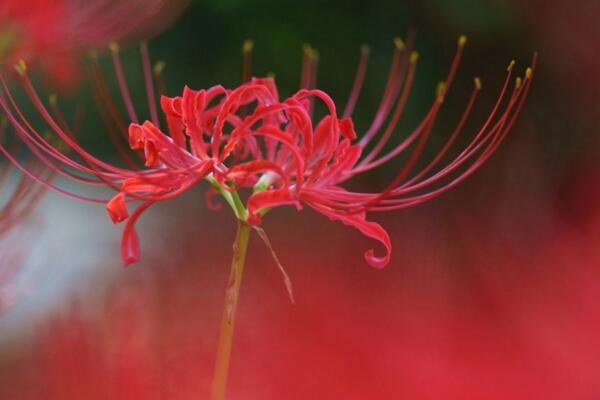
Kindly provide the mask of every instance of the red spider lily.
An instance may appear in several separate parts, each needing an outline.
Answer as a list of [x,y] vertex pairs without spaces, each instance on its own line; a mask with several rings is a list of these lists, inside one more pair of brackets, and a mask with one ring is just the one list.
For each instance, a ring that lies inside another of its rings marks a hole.
[[70,86],[75,82],[74,75],[78,73],[78,52],[104,46],[113,40],[124,40],[153,34],[165,27],[182,11],[187,2],[186,0],[167,1],[163,0],[95,0],[91,1],[71,0],[38,0],[32,1],[4,0],[0,6],[0,62],[12,65],[20,59],[39,62],[48,73],[54,83],[61,87]]
[[[377,257],[371,249],[365,255],[367,262],[378,269],[390,261],[391,243],[388,234],[380,225],[366,219],[366,213],[392,211],[417,205],[439,196],[467,178],[493,154],[515,123],[530,87],[533,69],[527,68],[524,79],[516,78],[516,84],[511,88],[514,61],[510,63],[506,79],[496,102],[488,117],[469,142],[454,158],[440,166],[463,128],[481,88],[481,81],[476,77],[472,93],[456,127],[436,156],[417,172],[413,171],[431,133],[447,92],[453,82],[467,38],[462,37],[445,81],[439,85],[430,109],[415,129],[389,151],[384,151],[404,110],[413,82],[418,55],[396,39],[390,71],[380,105],[369,129],[358,138],[351,117],[361,90],[367,66],[368,48],[363,48],[354,84],[345,110],[340,115],[333,100],[324,92],[315,88],[318,57],[313,50],[306,48],[301,89],[289,98],[281,100],[274,80],[270,78],[255,78],[233,90],[218,85],[205,90],[195,90],[185,87],[182,96],[161,98],[161,105],[167,121],[168,135],[161,130],[155,104],[153,79],[146,47],[141,48],[152,120],[140,123],[130,96],[119,59],[117,48],[113,46],[113,60],[130,123],[127,134],[129,144],[145,161],[145,169],[139,169],[127,154],[128,168],[119,167],[100,160],[81,147],[62,122],[58,110],[48,111],[30,82],[24,63],[17,66],[24,89],[46,123],[79,159],[70,158],[49,144],[28,121],[14,100],[4,80],[0,105],[20,137],[37,157],[53,171],[76,181],[92,185],[106,185],[119,192],[111,199],[90,198],[66,191],[37,176],[22,165],[4,148],[0,150],[24,172],[53,190],[81,200],[107,204],[108,213],[115,223],[127,220],[122,239],[122,256],[126,265],[139,259],[139,245],[134,226],[140,215],[154,203],[176,197],[205,179],[224,197],[238,219],[252,225],[259,224],[262,216],[272,208],[283,205],[294,205],[299,209],[305,204],[331,219],[353,227],[382,244],[386,251]],[[402,153],[408,153],[408,159],[387,187],[374,193],[348,191],[341,185],[351,178],[387,163]],[[105,89],[104,81],[96,67],[95,86],[98,97],[104,100],[102,111],[108,119],[112,116],[118,126],[125,127]],[[315,121],[312,110],[321,102],[326,115]],[[130,216],[127,209],[127,202],[141,202]],[[244,205],[239,191],[251,191]]]

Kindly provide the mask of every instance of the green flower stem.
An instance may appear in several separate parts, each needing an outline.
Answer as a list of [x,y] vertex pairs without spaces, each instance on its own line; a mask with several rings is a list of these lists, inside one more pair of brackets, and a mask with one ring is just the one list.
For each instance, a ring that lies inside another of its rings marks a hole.
[[233,257],[230,274],[225,296],[225,301],[214,372],[211,395],[211,400],[225,400],[228,373],[231,353],[235,318],[237,308],[244,265],[251,230],[250,226],[243,221],[238,220],[238,226],[235,240],[233,246]]
[[246,221],[247,217],[247,212],[236,190],[232,192],[225,189],[217,182],[211,174],[205,178],[218,192],[225,200],[229,205],[233,211],[237,219],[242,221]]

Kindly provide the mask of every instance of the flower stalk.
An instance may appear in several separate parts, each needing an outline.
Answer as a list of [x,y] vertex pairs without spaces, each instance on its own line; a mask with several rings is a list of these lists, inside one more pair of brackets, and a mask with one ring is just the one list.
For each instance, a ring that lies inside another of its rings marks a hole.
[[211,400],[225,400],[226,389],[232,344],[235,320],[246,254],[250,236],[251,228],[245,221],[238,220],[238,226],[233,248],[233,256],[230,274],[225,294],[225,300],[214,371],[211,393]]

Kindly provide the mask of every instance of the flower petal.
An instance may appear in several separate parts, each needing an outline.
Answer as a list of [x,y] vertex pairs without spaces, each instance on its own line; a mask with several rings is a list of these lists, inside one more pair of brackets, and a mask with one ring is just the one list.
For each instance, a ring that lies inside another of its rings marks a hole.
[[309,205],[317,211],[333,220],[339,221],[358,230],[364,235],[380,242],[385,247],[386,253],[382,256],[376,256],[373,249],[369,249],[365,254],[366,261],[372,266],[378,269],[385,267],[389,263],[391,256],[391,242],[388,233],[378,223],[367,221],[365,213],[349,214],[340,213],[330,208],[325,207],[319,204],[308,202]]
[[248,223],[252,225],[258,225],[261,221],[261,217],[258,213],[261,209],[284,205],[295,205],[298,209],[302,208],[296,194],[287,189],[268,190],[256,193],[250,196],[247,202],[248,212]]
[[146,202],[137,208],[128,220],[126,225],[123,231],[121,243],[121,253],[123,262],[125,267],[129,266],[129,265],[138,261],[140,257],[139,245],[139,241],[137,233],[135,229],[135,224],[142,213],[155,202]]
[[117,224],[123,221],[129,217],[128,211],[126,207],[125,197],[125,193],[120,192],[111,199],[107,204],[106,208],[109,215],[113,223]]

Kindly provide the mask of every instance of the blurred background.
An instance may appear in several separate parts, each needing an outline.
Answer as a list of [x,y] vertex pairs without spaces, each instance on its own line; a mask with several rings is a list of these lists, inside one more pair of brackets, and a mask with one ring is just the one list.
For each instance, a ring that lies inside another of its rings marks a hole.
[[[397,135],[406,134],[426,113],[438,82],[447,73],[460,33],[470,37],[461,68],[424,158],[431,158],[451,131],[465,104],[475,75],[482,77],[484,90],[466,132],[470,135],[484,120],[499,91],[509,60],[517,59],[517,72],[522,74],[536,51],[540,60],[530,95],[519,121],[499,151],[476,174],[452,192],[418,208],[372,216],[389,231],[393,246],[392,261],[383,271],[371,269],[362,254],[374,244],[358,233],[308,210],[276,209],[265,220],[264,227],[294,284],[297,305],[290,304],[278,269],[265,246],[255,237],[251,240],[235,336],[229,386],[230,399],[507,399],[596,399],[600,397],[600,202],[600,108],[599,3],[591,0],[574,1],[447,0],[290,2],[223,0],[191,2],[171,25],[153,33],[148,47],[154,61],[164,60],[167,94],[178,95],[185,84],[197,89],[217,84],[235,88],[241,80],[241,43],[248,38],[254,39],[253,75],[275,74],[281,95],[291,95],[299,85],[303,44],[310,43],[321,54],[317,84],[343,106],[351,89],[361,44],[371,45],[371,59],[354,120],[359,133],[368,127],[383,91],[394,39],[414,28],[420,57],[414,89]],[[0,399],[187,399],[208,397],[235,224],[230,211],[213,212],[205,206],[203,186],[173,201],[155,206],[138,222],[143,260],[125,269],[121,267],[119,248],[121,227],[113,226],[102,207],[80,203],[49,193],[26,220],[2,236],[0,246]],[[58,91],[66,116],[83,110],[81,141],[96,153],[110,158],[112,149],[95,114],[84,62],[77,84],[55,88],[41,68],[37,75],[42,92]],[[141,63],[135,41],[121,46],[126,73],[136,104],[146,105]],[[402,163],[400,159],[355,184],[366,190],[382,189]],[[118,91],[107,54],[99,56],[111,90]],[[2,200],[16,183],[16,174],[2,188]]]

